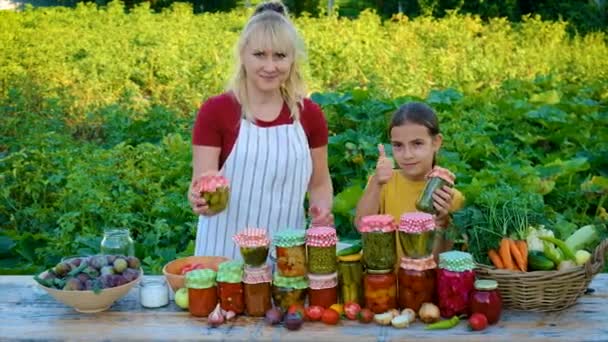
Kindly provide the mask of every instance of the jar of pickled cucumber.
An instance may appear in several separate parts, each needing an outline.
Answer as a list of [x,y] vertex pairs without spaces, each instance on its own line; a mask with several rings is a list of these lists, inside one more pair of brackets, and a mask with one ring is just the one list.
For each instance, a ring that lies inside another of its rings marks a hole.
[[409,308],[417,312],[423,303],[427,302],[431,303],[435,303],[436,291],[436,265],[433,255],[426,258],[418,259],[402,258],[398,274],[399,304],[401,309]]
[[284,230],[277,232],[274,236],[273,243],[276,249],[276,271],[280,275],[286,277],[299,277],[307,275],[306,242],[306,230]]
[[312,305],[320,306],[324,308],[328,308],[332,305],[338,303],[338,277],[337,273],[320,275],[310,274],[308,275],[309,285],[309,305],[314,306]]
[[436,165],[426,177],[427,179],[425,186],[418,198],[415,204],[416,208],[420,211],[432,214],[436,214],[437,212],[433,204],[434,202],[432,197],[434,192],[444,186],[453,187],[455,180],[455,175],[447,169],[437,166]]
[[340,297],[340,302],[344,303],[353,302],[364,306],[363,287],[363,266],[361,262],[361,253],[351,255],[338,257],[338,278]]
[[402,254],[408,258],[426,258],[432,254],[436,231],[435,221],[432,215],[424,212],[413,212],[404,214],[400,217],[400,221],[398,235]]
[[337,270],[336,253],[337,235],[335,229],[330,227],[314,227],[308,229],[306,235],[306,242],[308,253],[308,264],[309,272],[315,274],[326,274],[335,273]]
[[306,277],[284,277],[275,273],[273,281],[272,294],[275,307],[280,307],[285,313],[289,307],[294,304],[298,304],[304,306],[306,299],[308,287],[308,281]]
[[248,316],[259,317],[264,316],[267,311],[272,308],[272,276],[270,267],[267,265],[256,268],[246,266],[244,270],[243,279],[244,289],[245,309]]
[[363,250],[363,257],[364,263],[367,268],[376,270],[389,269],[394,268],[396,261],[396,242],[395,238],[396,224],[391,215],[370,215],[362,218],[358,226],[358,229],[362,236]]
[[267,236],[266,229],[260,228],[248,228],[238,233],[233,236],[233,241],[239,246],[242,258],[247,266],[254,267],[261,267],[266,263],[269,251],[270,241]]

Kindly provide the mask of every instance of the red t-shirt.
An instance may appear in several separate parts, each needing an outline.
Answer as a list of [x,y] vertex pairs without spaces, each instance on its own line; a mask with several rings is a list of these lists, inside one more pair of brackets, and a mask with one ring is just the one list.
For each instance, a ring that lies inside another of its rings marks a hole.
[[[232,94],[227,92],[210,98],[202,104],[194,124],[192,136],[192,144],[197,145],[221,147],[219,163],[220,169],[223,165],[231,151],[238,135],[241,116],[241,106]],[[328,142],[328,127],[324,115],[319,106],[309,99],[304,99],[300,115],[300,121],[307,137],[309,148],[315,148],[325,146]],[[285,103],[279,115],[274,121],[266,121],[256,120],[255,124],[260,127],[270,127],[294,123],[288,107]]]

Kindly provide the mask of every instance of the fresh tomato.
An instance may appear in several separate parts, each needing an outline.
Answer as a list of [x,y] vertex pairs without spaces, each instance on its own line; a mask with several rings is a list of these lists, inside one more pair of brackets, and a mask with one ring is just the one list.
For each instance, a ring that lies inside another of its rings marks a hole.
[[349,302],[344,305],[344,311],[347,318],[351,320],[356,320],[361,309],[360,305],[358,303],[350,302]]
[[487,318],[484,314],[480,313],[476,313],[472,314],[468,321],[469,325],[472,330],[479,331],[483,330],[487,327],[488,323]]
[[364,308],[359,312],[358,317],[358,319],[360,323],[362,323],[366,324],[372,322],[374,317],[374,313],[369,309],[368,308]]
[[293,304],[288,307],[287,314],[294,313],[295,313],[299,314],[301,318],[304,318],[305,316],[305,309],[303,305],[299,304]]
[[312,321],[317,321],[321,320],[323,313],[325,309],[323,307],[314,305],[315,306],[310,306],[306,307],[305,312],[305,316],[307,320]]
[[324,324],[335,325],[339,322],[340,318],[340,314],[334,310],[330,308],[325,310],[324,311],[322,315],[321,320]]

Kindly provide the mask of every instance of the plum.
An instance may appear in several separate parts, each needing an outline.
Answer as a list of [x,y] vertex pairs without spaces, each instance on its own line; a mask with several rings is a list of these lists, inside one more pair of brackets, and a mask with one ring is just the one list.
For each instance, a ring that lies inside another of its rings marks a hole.
[[114,268],[113,267],[108,265],[109,266],[103,266],[100,271],[100,274],[103,275],[108,275],[115,274]]
[[72,268],[80,266],[82,259],[77,257],[69,260],[69,263],[73,266]]
[[60,277],[62,277],[66,275],[71,269],[71,267],[68,263],[62,262],[55,266],[53,270],[56,275]]
[[139,269],[141,266],[140,260],[136,257],[132,256],[128,256],[127,259],[128,267],[131,268],[135,269]]
[[116,273],[121,273],[127,268],[128,264],[127,260],[123,259],[125,258],[116,258],[113,264],[114,269]]
[[88,280],[92,278],[86,273],[80,273],[76,276],[77,280],[78,278],[83,284]]
[[127,268],[122,274],[123,277],[129,282],[134,280],[138,278],[139,274],[139,271],[131,268]]
[[72,291],[76,291],[83,290],[84,288],[83,284],[79,279],[75,278],[70,278],[65,284],[63,288],[63,290]]
[[114,287],[123,285],[129,282],[121,275],[119,275],[115,274],[114,276],[113,274],[113,285]]
[[108,265],[106,256],[101,255],[97,255],[91,257],[88,262],[89,264],[89,266],[93,267],[99,270],[103,267],[107,265]]
[[108,265],[109,264],[113,264],[113,263],[117,257],[116,255],[106,255]]

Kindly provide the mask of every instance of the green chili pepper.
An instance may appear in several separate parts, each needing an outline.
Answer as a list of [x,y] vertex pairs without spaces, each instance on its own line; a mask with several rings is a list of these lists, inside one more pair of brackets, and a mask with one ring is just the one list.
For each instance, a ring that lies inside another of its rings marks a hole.
[[424,330],[433,330],[446,329],[450,329],[458,325],[460,321],[460,320],[459,316],[453,316],[453,317],[447,320],[440,321],[426,326]]
[[565,258],[575,261],[576,261],[575,255],[574,254],[566,244],[565,242],[556,238],[552,237],[545,236],[541,236],[538,238],[544,241],[552,243],[561,250]]

